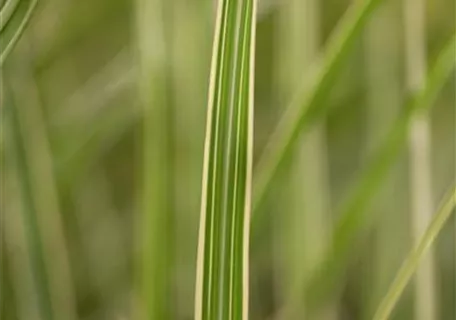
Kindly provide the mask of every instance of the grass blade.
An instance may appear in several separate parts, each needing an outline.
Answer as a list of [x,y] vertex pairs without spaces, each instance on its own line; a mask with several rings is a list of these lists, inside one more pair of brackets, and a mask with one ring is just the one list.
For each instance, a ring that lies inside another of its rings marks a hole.
[[350,250],[357,236],[371,224],[372,218],[367,215],[366,209],[382,182],[384,178],[406,141],[408,130],[412,121],[416,116],[425,112],[430,108],[435,97],[450,75],[453,70],[455,61],[454,54],[455,38],[453,37],[441,52],[428,76],[426,86],[411,100],[388,133],[387,137],[368,165],[352,193],[343,207],[340,214],[340,219],[336,225],[330,247],[323,263],[318,269],[311,280],[305,294],[307,299],[317,303],[325,293],[333,291],[334,283],[343,270]]
[[175,110],[180,110],[174,113],[174,118],[176,141],[176,146],[185,146],[185,148],[176,147],[175,156],[176,179],[175,192],[175,223],[174,227],[175,255],[174,265],[175,269],[174,275],[182,280],[173,297],[175,319],[192,319],[194,314],[194,300],[188,298],[194,296],[195,288],[196,260],[197,252],[198,228],[200,208],[202,167],[203,161],[203,147],[206,108],[202,107],[207,103],[207,82],[210,65],[212,28],[208,28],[207,18],[211,17],[213,1],[187,0],[174,0],[172,48],[173,86]]
[[25,151],[25,147],[22,140],[16,108],[8,99],[6,107],[5,115],[9,121],[9,125],[11,132],[12,140],[14,143],[14,161],[17,167],[18,181],[21,193],[23,207],[22,212],[26,227],[27,246],[30,253],[30,259],[35,285],[35,289],[39,298],[38,302],[40,315],[43,319],[48,320],[54,319],[51,300],[50,291],[48,283],[48,275],[46,271],[41,232],[38,226],[38,222],[36,218],[36,211],[33,202],[33,193],[28,178],[30,175],[29,168],[26,161]]
[[430,224],[421,239],[418,241],[416,246],[406,259],[393,282],[374,316],[373,320],[384,320],[388,319],[393,309],[410,279],[415,272],[419,267],[419,265],[425,255],[428,251],[441,230],[453,212],[456,205],[456,188],[449,193],[443,203],[444,203],[434,216]]
[[[369,159],[372,154],[385,138],[389,128],[393,125],[398,116],[403,105],[402,81],[397,75],[397,71],[402,68],[400,31],[402,26],[400,16],[401,2],[390,1],[381,7],[372,18],[366,29],[364,40],[365,48],[367,91],[366,108],[367,114],[365,159]],[[373,200],[369,213],[378,216],[373,232],[372,243],[368,244],[363,252],[366,262],[359,265],[360,271],[366,275],[365,281],[360,281],[362,287],[358,296],[363,302],[363,319],[370,318],[378,304],[385,290],[393,278],[410,246],[409,241],[403,241],[409,238],[408,226],[409,222],[408,215],[398,215],[396,211],[407,212],[407,203],[408,199],[407,186],[406,164],[405,157],[401,157],[388,173],[384,183]],[[407,311],[411,308],[407,306],[401,309]],[[390,250],[393,245],[396,250]]]
[[203,174],[202,197],[199,236],[195,306],[195,319],[248,319],[248,256],[250,213],[251,176],[253,137],[253,82],[256,6],[256,0],[220,0],[218,4],[213,50],[209,94]]
[[[282,194],[276,210],[282,214],[272,215],[277,246],[274,254],[277,265],[277,277],[278,305],[283,305],[278,319],[307,319],[305,304],[300,301],[295,301],[291,298],[303,291],[310,273],[321,261],[331,224],[328,214],[329,202],[329,185],[326,137],[326,124],[324,121],[299,138],[291,154],[291,166],[284,176],[278,179],[282,185],[280,189]],[[320,47],[320,2],[315,0],[286,0],[281,5],[279,14],[278,39],[278,57],[275,62],[277,66],[279,103],[289,100],[289,95],[295,92],[300,82],[300,77],[311,69],[317,58]],[[325,319],[334,319],[335,308],[327,308]],[[289,300],[297,303],[288,304]]]
[[266,194],[267,189],[279,167],[298,139],[301,132],[306,130],[314,123],[324,115],[327,110],[322,105],[326,99],[346,56],[352,44],[361,31],[369,17],[382,0],[365,0],[356,2],[346,13],[337,30],[329,41],[322,64],[319,69],[312,88],[308,92],[306,84],[297,94],[285,113],[260,159],[255,175],[254,188],[254,195],[252,208],[255,213]]
[[30,58],[27,54],[27,42],[22,42],[8,66],[10,71],[8,79],[10,92],[10,103],[9,108],[13,138],[11,142],[14,146],[17,164],[17,174],[21,188],[23,220],[28,238],[28,250],[31,257],[32,269],[35,274],[35,288],[42,314],[44,319],[58,319],[64,317],[68,319],[76,319],[76,305],[70,264],[59,195],[57,189],[54,167],[54,160],[51,154],[51,149],[43,112],[43,107],[40,103],[40,92],[30,70],[32,65]]
[[[414,119],[411,125],[409,135],[410,181],[412,235],[415,243],[419,240],[431,220],[433,212],[431,154],[432,150],[430,121],[427,115],[423,115]],[[415,93],[424,85],[426,69],[426,43],[425,30],[426,2],[422,0],[404,0],[404,13],[406,69],[406,82],[409,92]],[[436,320],[436,279],[433,250],[429,250],[416,274],[415,297],[415,316],[417,320]]]
[[166,33],[164,20],[166,1],[158,0],[137,0],[136,5],[137,34],[139,67],[139,94],[143,109],[143,133],[142,178],[142,199],[141,215],[137,222],[140,250],[138,268],[140,296],[139,310],[140,314],[139,319],[170,319],[170,263],[172,255],[171,237],[170,233],[172,212],[172,170],[171,151],[173,140],[167,82],[168,71],[167,55],[168,51]]
[[17,8],[20,1],[21,0],[7,0],[7,2],[1,7],[0,12],[0,30],[1,32],[10,20],[11,17]]
[[31,18],[38,1],[39,0],[17,0],[15,1],[8,1],[1,9],[0,16],[1,20],[0,39],[0,67],[2,66],[5,60],[21,36]]

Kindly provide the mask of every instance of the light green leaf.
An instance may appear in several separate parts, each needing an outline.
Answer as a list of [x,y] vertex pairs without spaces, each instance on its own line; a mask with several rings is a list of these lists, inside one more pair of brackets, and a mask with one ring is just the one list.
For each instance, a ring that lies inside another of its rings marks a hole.
[[253,130],[253,82],[256,6],[256,0],[223,0],[218,2],[218,6],[214,41],[208,106],[204,163],[197,271],[195,306],[195,319],[248,319],[248,256]]
[[373,318],[373,320],[387,320],[410,279],[418,268],[422,259],[431,246],[450,217],[454,210],[456,203],[456,189],[453,189],[445,199],[440,209],[435,213],[433,218],[425,233],[406,259],[403,265],[397,274],[395,279],[389,289]]

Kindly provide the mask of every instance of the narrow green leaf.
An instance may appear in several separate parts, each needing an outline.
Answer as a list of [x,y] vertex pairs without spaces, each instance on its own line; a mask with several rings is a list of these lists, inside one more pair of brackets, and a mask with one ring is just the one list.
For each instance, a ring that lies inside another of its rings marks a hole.
[[10,0],[1,8],[0,15],[0,67],[2,66],[6,58],[14,47],[28,23],[39,0]]
[[[364,70],[366,77],[367,90],[366,95],[366,128],[365,132],[366,140],[364,159],[368,160],[382,142],[402,109],[404,96],[401,79],[396,74],[402,67],[401,19],[397,12],[400,12],[402,3],[395,1],[389,1],[378,10],[366,27],[364,42],[365,59]],[[379,216],[372,234],[372,240],[364,244],[362,249],[363,263],[356,267],[356,271],[364,275],[363,280],[359,281],[359,297],[362,302],[362,319],[369,319],[381,298],[383,293],[390,283],[410,246],[408,242],[403,240],[408,234],[409,217],[405,215],[398,215],[396,211],[407,211],[407,188],[406,161],[400,157],[400,161],[389,171],[382,186],[373,199],[369,214]],[[406,306],[403,310],[408,311],[410,307]],[[393,245],[396,250],[390,250]]]
[[[409,155],[409,177],[411,214],[410,219],[412,238],[415,244],[420,239],[431,220],[434,206],[432,196],[432,157],[433,145],[431,135],[431,121],[428,116],[425,114],[413,120],[410,127],[408,143]],[[424,85],[427,66],[426,23],[426,0],[403,0],[404,9],[405,61],[405,73],[407,90],[412,94],[416,92]],[[436,269],[433,250],[429,250],[416,274],[414,290],[414,315],[416,320],[437,320],[437,294]]]
[[171,105],[169,101],[167,77],[169,73],[168,66],[168,52],[164,17],[166,10],[166,1],[158,0],[136,0],[136,13],[137,51],[139,62],[139,94],[143,110],[143,146],[141,179],[142,185],[142,198],[141,215],[137,222],[138,243],[140,247],[137,267],[140,292],[140,301],[138,307],[140,314],[136,318],[143,319],[169,319],[172,305],[170,301],[170,260],[172,256],[172,250],[170,230],[172,214],[172,163],[171,150],[173,142]]
[[53,159],[51,155],[50,146],[43,113],[43,107],[39,101],[40,93],[34,78],[30,72],[32,66],[26,40],[17,49],[8,66],[8,96],[7,105],[12,136],[11,142],[16,161],[16,174],[20,189],[22,219],[27,239],[27,250],[30,256],[31,269],[34,274],[34,287],[43,319],[76,319],[76,307],[67,246],[55,176]]
[[335,281],[343,271],[351,249],[356,238],[371,225],[373,218],[368,215],[366,209],[382,183],[389,169],[404,146],[412,120],[417,116],[427,111],[432,105],[433,100],[452,72],[454,67],[455,59],[454,55],[455,41],[454,36],[442,51],[428,76],[426,86],[411,99],[388,133],[387,137],[364,171],[352,194],[344,205],[340,214],[340,219],[335,227],[331,244],[323,262],[312,278],[306,290],[306,299],[316,303],[324,293],[333,291]]
[[[275,295],[279,305],[283,305],[279,319],[308,319],[305,305],[301,300],[293,301],[292,297],[302,292],[313,268],[320,263],[328,240],[328,233],[331,229],[328,213],[329,203],[329,186],[325,128],[326,123],[323,121],[304,134],[300,136],[291,152],[289,166],[284,175],[279,178],[281,184],[279,200],[274,201],[274,212],[281,213],[272,215],[276,249],[274,253],[277,275]],[[280,4],[277,44],[277,58],[274,62],[277,66],[277,95],[280,104],[287,101],[290,94],[294,93],[300,84],[302,74],[309,71],[317,59],[320,48],[320,2],[316,0],[285,0]],[[325,312],[332,314],[336,309],[329,307]]]
[[26,159],[26,151],[25,146],[21,132],[19,120],[16,107],[12,102],[9,96],[5,103],[5,115],[8,120],[8,127],[11,132],[12,141],[14,149],[14,162],[16,165],[16,172],[22,199],[23,211],[23,220],[25,225],[28,249],[30,253],[31,269],[33,270],[33,274],[38,300],[39,310],[41,318],[45,320],[50,320],[54,319],[49,283],[49,277],[46,270],[41,231],[38,225],[36,208],[35,208],[32,188],[29,180],[30,176],[30,169]]
[[220,0],[218,4],[211,71],[206,132],[202,190],[201,214],[200,221],[195,304],[195,319],[248,319],[248,256],[253,132],[253,82],[256,6],[256,0]]
[[20,1],[21,0],[7,0],[7,2],[1,7],[0,12],[0,30],[1,32],[10,20],[11,17],[17,8]]
[[431,222],[421,239],[417,243],[416,247],[411,251],[409,255],[405,260],[403,265],[396,276],[373,318],[373,320],[387,320],[413,274],[414,274],[419,267],[421,261],[426,253],[430,248],[445,224],[448,220],[453,212],[456,205],[456,189],[453,189],[445,199],[440,209],[435,213]]
[[347,55],[355,39],[359,35],[372,12],[384,0],[365,0],[355,2],[345,15],[328,43],[325,55],[317,71],[316,78],[313,79],[313,86],[309,91],[306,84],[296,95],[281,120],[262,156],[258,164],[255,175],[254,187],[253,212],[257,210],[266,194],[268,187],[282,162],[293,147],[302,132],[308,130],[312,124],[323,117],[327,111],[327,107],[323,106],[325,102]]
[[175,258],[173,262],[175,273],[187,275],[176,289],[173,298],[173,303],[179,306],[173,315],[174,319],[191,319],[194,315],[194,300],[188,298],[194,296],[194,286],[196,270],[196,260],[197,250],[198,224],[200,211],[201,183],[205,127],[205,122],[207,91],[207,83],[213,31],[207,27],[207,19],[213,11],[213,0],[173,0],[172,32],[173,100],[174,108],[179,111],[174,113],[174,120],[176,142],[175,159],[175,209],[174,240],[177,245],[174,252]]

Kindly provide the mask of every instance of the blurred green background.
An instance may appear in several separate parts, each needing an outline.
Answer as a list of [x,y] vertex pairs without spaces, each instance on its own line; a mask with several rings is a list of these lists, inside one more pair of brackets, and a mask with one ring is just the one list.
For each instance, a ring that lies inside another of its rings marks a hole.
[[[142,254],[138,243],[141,221],[141,193],[144,175],[142,122],[143,109],[140,102],[137,21],[138,0],[41,0],[24,34],[2,67],[1,118],[1,298],[0,320],[47,320],[40,309],[43,287],[47,287],[54,306],[54,319],[120,320],[135,319],[136,281],[136,257]],[[330,113],[304,137],[301,155],[290,157],[270,187],[266,199],[254,216],[250,257],[250,319],[278,319],[291,300],[293,312],[285,319],[369,319],[414,241],[413,178],[414,155],[412,146],[405,146],[369,209],[369,214],[376,217],[373,224],[358,235],[352,250],[343,257],[346,266],[329,293],[319,297],[317,311],[306,317],[297,292],[303,287],[310,269],[315,266],[337,220],[340,206],[349,195],[369,158],[378,147],[410,95],[409,72],[433,63],[438,53],[455,32],[455,2],[451,0],[430,0],[425,2],[423,43],[424,63],[409,67],[408,43],[406,7],[404,1],[386,0],[372,16],[356,42],[325,102],[330,106]],[[157,69],[164,81],[165,102],[170,114],[168,143],[171,196],[164,241],[170,258],[167,262],[170,319],[192,319],[207,90],[211,55],[215,0],[157,0],[162,2],[161,21],[153,21],[164,28],[163,38],[154,36],[155,28],[148,29],[157,51],[165,50],[166,58]],[[304,12],[294,12],[288,0],[260,0],[258,12],[255,86],[255,163],[296,90],[309,76],[336,25],[350,4],[359,0],[307,0]],[[432,212],[455,179],[456,131],[455,72],[439,93],[428,116],[430,135],[428,145]],[[432,258],[434,269],[428,304],[435,302],[435,319],[455,320],[456,282],[456,223],[453,217],[436,241]],[[417,297],[416,283],[411,281],[392,318],[429,320],[418,314],[422,304]],[[418,143],[418,150],[427,149]]]

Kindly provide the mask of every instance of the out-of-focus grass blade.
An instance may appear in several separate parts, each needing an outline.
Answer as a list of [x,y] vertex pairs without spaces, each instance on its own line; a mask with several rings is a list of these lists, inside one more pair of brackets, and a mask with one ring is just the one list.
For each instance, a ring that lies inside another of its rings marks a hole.
[[[432,218],[433,209],[432,180],[432,169],[431,162],[433,146],[431,136],[431,121],[427,115],[423,115],[413,120],[410,127],[408,144],[409,152],[409,171],[411,215],[412,237],[415,244],[421,237]],[[404,5],[405,60],[406,64],[405,73],[407,90],[413,94],[419,90],[424,85],[427,65],[426,60],[427,55],[426,44],[426,0],[404,0]],[[414,313],[416,320],[437,320],[436,272],[434,254],[432,248],[424,258],[416,273],[414,292],[415,296]]]
[[[276,215],[272,215],[277,248],[274,253],[277,273],[276,281],[278,304],[283,306],[279,319],[307,319],[305,303],[290,298],[304,290],[310,271],[321,262],[331,225],[327,215],[330,205],[325,126],[327,122],[321,122],[298,139],[290,155],[290,167],[279,182],[283,184],[280,199],[277,203]],[[320,2],[316,0],[286,0],[281,3],[279,16],[277,58],[274,62],[277,66],[279,103],[289,100],[289,95],[294,93],[300,84],[302,75],[309,71],[317,59],[320,48]],[[324,313],[329,315],[335,310],[329,307]]]
[[[131,58],[127,53],[124,49],[100,71],[79,88],[59,107],[57,112],[51,115],[49,122],[49,131],[54,143],[54,153],[56,172],[56,178],[60,181],[72,181],[76,177],[83,177],[85,172],[96,163],[130,130],[138,125],[143,115],[136,100],[128,100],[133,94],[137,85],[137,70],[132,65]],[[8,152],[5,147],[0,141],[0,152]]]
[[352,194],[342,208],[339,220],[335,228],[332,241],[323,263],[316,271],[306,290],[306,300],[311,300],[313,304],[319,302],[324,294],[332,291],[336,281],[343,271],[351,249],[357,236],[371,224],[373,218],[368,215],[366,209],[375,194],[400,151],[404,147],[411,122],[416,116],[425,112],[430,108],[435,97],[453,71],[455,60],[454,54],[455,46],[455,38],[453,37],[442,51],[428,76],[426,86],[411,99],[388,133],[387,137],[368,165],[354,189]]
[[[19,298],[17,279],[23,279],[27,277],[17,277],[20,268],[15,268],[14,262],[18,260],[17,256],[26,257],[26,253],[21,255],[17,253],[19,245],[17,241],[13,243],[11,233],[18,237],[22,235],[12,226],[11,220],[15,215],[6,216],[6,212],[11,212],[11,202],[13,190],[12,176],[14,176],[13,170],[6,170],[10,165],[10,161],[14,161],[14,157],[10,153],[6,153],[4,149],[0,147],[0,207],[2,211],[0,211],[0,319],[18,319],[19,308],[18,304]],[[9,125],[6,117],[5,106],[6,98],[3,94],[0,98],[0,143],[3,148],[7,142],[5,138],[10,134]],[[0,84],[0,88],[3,92],[5,86]],[[25,267],[30,266],[30,263],[24,263]],[[36,308],[34,314],[38,313]],[[24,240],[25,236],[20,238]]]
[[[124,25],[132,17],[131,12],[133,8],[132,1],[124,0],[76,1],[46,1],[46,5],[51,2],[52,9],[46,8],[40,12],[40,20],[36,24],[41,27],[44,20],[44,32],[40,32],[40,43],[34,48],[36,56],[35,62],[37,71],[39,72],[49,67],[56,61],[62,58],[75,53],[84,42],[88,35],[95,35],[100,33],[100,31],[105,33],[116,32],[113,30],[108,31],[113,24]],[[52,27],[48,27],[50,19],[53,22]],[[119,39],[125,38],[123,34],[118,36]]]
[[170,289],[170,266],[172,254],[171,236],[170,234],[172,213],[172,158],[170,154],[173,142],[170,104],[167,90],[168,64],[167,55],[169,51],[166,45],[167,41],[164,19],[167,1],[157,0],[136,0],[136,29],[137,51],[139,62],[139,73],[138,78],[139,94],[143,110],[143,142],[141,181],[142,186],[141,209],[140,217],[136,223],[139,247],[138,264],[137,268],[140,292],[139,313],[138,319],[169,319],[172,308]]
[[6,58],[13,48],[19,39],[22,33],[27,25],[38,2],[38,0],[10,0],[1,8],[0,15],[0,66],[2,66]]
[[135,100],[127,100],[132,94],[137,83],[137,70],[131,64],[131,58],[122,50],[106,67],[93,77],[83,86],[76,91],[60,108],[51,120],[51,130],[57,138],[57,146],[55,151],[57,160],[56,167],[60,179],[67,180],[82,174],[91,165],[95,163],[127,132],[140,122],[143,115]]
[[207,119],[203,173],[201,210],[197,267],[195,306],[195,320],[232,319],[248,319],[248,255],[249,237],[253,125],[253,82],[256,6],[256,0],[220,0],[218,4],[211,71]]
[[316,76],[313,80],[313,86],[308,90],[308,84],[299,91],[286,111],[263,154],[256,170],[254,185],[253,212],[257,210],[278,168],[294,145],[302,131],[306,130],[324,115],[327,110],[323,104],[329,95],[330,90],[353,42],[359,34],[371,14],[383,0],[366,0],[356,2],[347,12],[336,31],[328,42],[327,49]]
[[421,261],[426,253],[430,248],[454,210],[456,203],[456,189],[453,189],[446,198],[443,203],[444,203],[434,216],[430,224],[421,239],[417,243],[416,247],[413,249],[405,260],[403,265],[397,274],[395,279],[389,289],[373,318],[375,320],[387,320],[410,279],[419,267]]
[[174,273],[179,283],[173,296],[174,312],[173,316],[177,319],[192,319],[194,312],[194,300],[188,297],[193,297],[196,271],[196,264],[198,228],[201,192],[200,188],[201,184],[203,157],[204,126],[206,110],[203,106],[207,103],[207,82],[210,66],[212,28],[208,28],[207,20],[212,12],[213,0],[173,0],[172,32],[173,100],[174,108],[179,112],[174,112],[175,142],[175,205],[174,244],[175,248]]
[[42,107],[39,102],[40,94],[30,70],[32,65],[28,54],[26,43],[22,42],[18,47],[8,66],[8,76],[10,102],[9,107],[12,135],[11,142],[15,148],[17,176],[21,189],[23,221],[28,239],[27,249],[31,257],[31,268],[35,276],[34,283],[43,319],[76,319],[75,301],[67,248],[55,179],[53,161],[50,150],[49,140],[46,130]]
[[9,22],[11,17],[17,8],[20,1],[21,0],[7,0],[7,1],[0,9],[0,31],[3,31],[4,28],[8,22]]
[[[17,169],[14,165],[16,155],[12,154],[14,151],[8,153],[4,169],[2,172],[2,179],[5,186],[4,197],[2,200],[2,218],[4,225],[2,231],[3,240],[7,251],[10,253],[7,259],[9,273],[7,276],[11,282],[12,288],[11,299],[14,299],[14,305],[8,305],[16,308],[17,317],[11,319],[32,319],[43,316],[40,310],[40,303],[35,284],[35,273],[33,271],[34,264],[32,261],[33,255],[31,255],[28,246],[29,242],[29,238],[26,234],[28,227],[23,221],[23,211],[24,207],[21,202],[20,182],[15,172]],[[11,133],[9,115],[8,122],[5,122],[5,127],[6,134]],[[2,302],[7,303],[9,299],[2,298]]]
[[[380,7],[367,26],[364,39],[365,47],[365,70],[367,87],[366,104],[366,134],[365,159],[369,159],[384,139],[389,129],[397,118],[403,106],[403,94],[401,78],[397,76],[397,70],[402,69],[401,33],[401,21],[398,13],[401,9],[401,3],[396,1],[389,1]],[[410,246],[409,241],[403,241],[409,238],[408,228],[409,220],[407,215],[398,215],[397,211],[407,211],[406,169],[405,157],[401,157],[400,161],[389,171],[383,185],[373,199],[369,214],[378,216],[373,232],[372,243],[363,246],[363,256],[366,262],[359,265],[359,272],[365,275],[364,281],[359,281],[361,289],[358,296],[362,302],[363,308],[363,319],[370,318],[385,290],[393,278],[405,255]],[[390,250],[393,245],[396,250]]]
[[12,104],[9,96],[5,108],[7,108],[5,113],[9,121],[9,127],[11,131],[12,140],[14,144],[14,159],[17,167],[16,171],[18,176],[18,180],[21,192],[23,208],[23,219],[27,227],[25,233],[27,237],[27,243],[31,257],[30,259],[34,276],[35,286],[39,300],[39,309],[41,316],[44,320],[49,320],[54,319],[50,294],[48,276],[46,271],[43,248],[40,231],[37,220],[33,197],[33,192],[29,182],[30,171],[26,161],[25,148],[21,135],[19,122],[16,107]]

